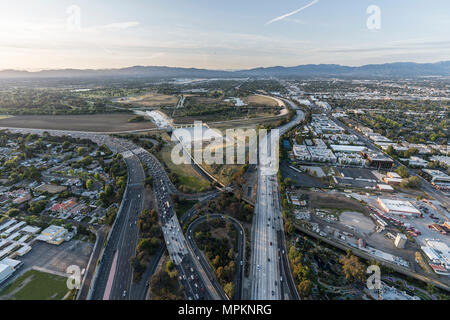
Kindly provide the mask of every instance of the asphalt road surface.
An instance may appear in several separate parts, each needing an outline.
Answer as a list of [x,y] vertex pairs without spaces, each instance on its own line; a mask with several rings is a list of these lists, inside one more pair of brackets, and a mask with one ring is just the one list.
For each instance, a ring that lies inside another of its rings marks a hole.
[[[252,229],[252,255],[250,275],[251,284],[250,299],[255,300],[279,300],[292,298],[295,299],[299,295],[295,292],[290,292],[291,285],[285,288],[285,281],[293,281],[290,269],[283,265],[282,262],[287,260],[285,256],[286,252],[284,236],[280,238],[280,233],[284,234],[284,228],[282,219],[278,181],[277,177],[278,169],[278,148],[279,142],[277,138],[270,134],[260,143],[259,158],[260,162],[258,166],[258,186],[256,203]],[[299,124],[304,118],[304,113],[298,109],[296,105],[290,101],[283,100],[296,110],[296,114],[290,122],[278,128],[281,136],[293,127]],[[273,143],[274,148],[271,148]]]
[[[133,272],[131,264],[131,259],[135,254],[139,234],[137,224],[137,218],[144,206],[143,200],[144,194],[144,182],[145,174],[138,158],[132,154],[128,154],[123,157],[127,164],[129,176],[128,181],[127,188],[124,194],[121,206],[112,229],[98,269],[98,275],[96,279],[92,294],[91,299],[96,300],[125,300],[129,299],[129,295],[133,280]],[[117,255],[117,260],[112,271],[114,257]],[[110,287],[110,292],[107,291],[107,287]]]
[[146,164],[154,182],[154,190],[163,233],[169,255],[178,270],[179,278],[185,290],[188,300],[219,300],[222,298],[220,294],[212,284],[197,258],[188,245],[185,238],[171,200],[170,193],[177,193],[176,189],[170,181],[162,166],[157,159],[141,147],[139,151],[134,151],[139,157],[142,162]]

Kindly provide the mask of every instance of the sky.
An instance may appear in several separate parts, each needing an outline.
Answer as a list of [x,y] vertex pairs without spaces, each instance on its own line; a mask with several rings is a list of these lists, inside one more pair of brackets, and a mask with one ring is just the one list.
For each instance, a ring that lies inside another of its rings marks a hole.
[[258,0],[71,0],[0,0],[0,69],[38,70],[70,68],[89,69],[118,68],[139,65],[151,65],[232,70],[283,65],[288,66],[329,63],[355,66],[367,64],[404,61],[421,62],[433,62],[450,60],[450,1],[446,0]]

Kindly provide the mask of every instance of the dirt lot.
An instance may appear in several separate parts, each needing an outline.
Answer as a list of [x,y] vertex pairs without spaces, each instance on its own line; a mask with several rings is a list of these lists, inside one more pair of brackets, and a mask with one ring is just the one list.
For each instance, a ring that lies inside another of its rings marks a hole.
[[277,107],[278,105],[277,101],[268,97],[257,95],[252,95],[247,97],[246,97],[243,99],[245,103],[249,104],[250,105],[262,105],[274,107]]
[[349,209],[354,210],[360,212],[367,212],[366,207],[362,205],[358,202],[352,199],[350,199],[342,195],[326,193],[309,193],[309,197],[310,203],[312,208],[328,208],[345,209]]
[[43,185],[36,189],[37,191],[44,192],[48,192],[52,194],[60,193],[61,192],[66,190],[67,188],[67,187],[50,184],[45,184],[47,185]]
[[118,102],[127,104],[131,104],[139,106],[147,107],[168,106],[175,106],[178,102],[179,98],[175,96],[152,93],[148,94],[140,95],[141,96],[126,97],[117,99]]
[[84,131],[91,132],[114,132],[138,130],[157,128],[152,122],[139,122],[129,123],[128,120],[134,116],[133,114],[123,113],[118,113],[116,114],[104,114],[82,115],[62,115],[56,116],[36,115],[18,116],[7,119],[0,120],[0,127],[8,127],[57,130]]

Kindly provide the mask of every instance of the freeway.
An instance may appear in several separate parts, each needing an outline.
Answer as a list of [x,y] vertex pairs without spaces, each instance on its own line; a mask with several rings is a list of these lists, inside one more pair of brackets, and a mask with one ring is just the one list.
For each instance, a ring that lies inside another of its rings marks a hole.
[[[260,144],[258,174],[258,190],[252,229],[252,255],[250,276],[251,282],[250,299],[255,300],[268,300],[297,299],[298,296],[286,256],[286,251],[284,237],[284,229],[281,211],[279,188],[277,177],[278,167],[278,148],[279,142],[277,137],[272,137],[272,131]],[[282,99],[296,111],[294,118],[288,123],[278,128],[281,136],[304,120],[305,115],[291,101]]]
[[221,219],[225,221],[229,221],[235,228],[239,232],[237,246],[237,254],[235,260],[238,270],[235,283],[236,285],[234,300],[241,300],[242,298],[243,280],[245,264],[244,265],[245,255],[245,232],[243,226],[235,219],[231,217],[218,214],[211,214],[207,216],[202,216],[192,222],[187,229],[186,233],[188,236],[188,243],[196,255],[198,260],[200,261],[204,269],[207,270],[208,275],[219,293],[222,295],[223,299],[227,299],[227,298],[221,286],[204,255],[197,245],[194,239],[193,232],[198,226],[200,224],[210,219]]
[[[97,270],[98,275],[96,278],[90,299],[97,300],[126,300],[130,299],[130,293],[133,283],[133,272],[131,264],[131,258],[135,255],[138,237],[137,217],[144,207],[143,201],[144,193],[144,183],[145,174],[138,158],[134,155],[127,155],[123,157],[127,165],[129,173],[127,186],[122,203],[111,231],[104,251]],[[107,286],[110,290],[106,290]]]
[[176,193],[176,188],[171,186],[173,186],[159,161],[152,155],[142,148],[139,148],[133,151],[147,167],[153,178],[155,196],[156,200],[164,237],[169,254],[177,269],[179,275],[179,279],[185,289],[186,295],[189,300],[220,300],[222,297],[213,285],[203,268],[190,247],[188,246],[172,203],[170,193]]

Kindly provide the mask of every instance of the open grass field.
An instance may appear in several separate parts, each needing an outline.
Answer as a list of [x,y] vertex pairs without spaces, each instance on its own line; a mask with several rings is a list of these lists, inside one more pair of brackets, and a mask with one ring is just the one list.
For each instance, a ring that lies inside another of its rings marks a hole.
[[171,172],[177,174],[179,181],[179,187],[180,191],[190,193],[204,192],[210,188],[210,183],[194,169],[191,165],[187,164],[176,165],[171,161],[172,144],[163,147],[160,153],[160,157],[163,162],[167,165]]
[[151,122],[128,122],[129,119],[134,117],[134,114],[122,113],[115,113],[113,114],[72,115],[60,115],[56,116],[40,115],[31,115],[17,116],[6,119],[0,119],[0,127],[32,128],[33,129],[65,130],[74,131],[101,132],[116,132],[137,130],[152,129],[157,127]]
[[10,300],[62,300],[69,291],[66,284],[67,278],[34,270],[30,270],[25,273],[0,293],[0,298]]
[[149,93],[141,95],[121,98],[115,100],[120,103],[132,104],[138,106],[147,107],[170,106],[175,106],[178,102],[179,98],[176,96],[168,95],[153,93]]
[[191,95],[186,97],[185,106],[188,107],[193,105],[196,106],[200,106],[204,105],[206,107],[216,104],[232,105],[231,103],[223,101],[223,98],[206,97],[200,96],[195,96]]
[[278,102],[274,99],[260,95],[253,95],[243,98],[244,102],[250,105],[262,105],[266,106],[277,107],[279,106]]

